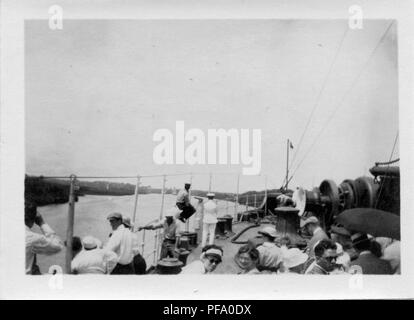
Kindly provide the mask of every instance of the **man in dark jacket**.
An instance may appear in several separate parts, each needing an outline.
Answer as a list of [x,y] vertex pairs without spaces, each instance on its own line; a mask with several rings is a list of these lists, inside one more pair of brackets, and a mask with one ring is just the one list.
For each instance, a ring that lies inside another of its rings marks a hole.
[[363,274],[372,274],[376,275],[383,274],[392,274],[392,270],[390,265],[388,261],[379,258],[371,252],[371,243],[369,239],[366,234],[356,233],[351,236],[351,237],[354,248],[358,251],[359,255],[357,259],[351,262],[350,268],[360,267]]

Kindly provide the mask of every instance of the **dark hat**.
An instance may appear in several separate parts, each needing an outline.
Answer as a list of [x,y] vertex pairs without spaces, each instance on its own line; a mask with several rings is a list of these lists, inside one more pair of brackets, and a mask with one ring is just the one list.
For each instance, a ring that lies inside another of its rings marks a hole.
[[354,233],[356,234],[352,234],[351,237],[352,243],[353,245],[358,244],[362,242],[369,241],[367,234],[359,233]]
[[116,212],[109,214],[107,218],[108,220],[117,219],[122,220],[122,214],[117,212]]
[[350,237],[351,235],[351,234],[348,230],[341,226],[334,225],[332,226],[331,227],[330,232],[333,233],[338,234],[344,236]]

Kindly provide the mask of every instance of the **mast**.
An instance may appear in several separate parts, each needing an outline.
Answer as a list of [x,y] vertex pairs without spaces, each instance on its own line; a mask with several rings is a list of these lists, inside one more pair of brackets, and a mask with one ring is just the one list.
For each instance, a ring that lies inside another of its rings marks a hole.
[[290,145],[290,141],[291,140],[287,139],[287,153],[286,170],[286,183],[285,187],[286,191],[288,190],[289,176],[289,153]]

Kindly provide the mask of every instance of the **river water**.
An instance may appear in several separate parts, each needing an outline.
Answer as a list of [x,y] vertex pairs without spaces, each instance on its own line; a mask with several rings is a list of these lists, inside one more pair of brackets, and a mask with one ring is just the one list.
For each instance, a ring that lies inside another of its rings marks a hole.
[[[111,212],[119,212],[126,216],[132,217],[134,206],[134,196],[96,196],[88,195],[79,198],[75,205],[75,213],[74,236],[83,237],[87,235],[91,235],[99,239],[105,244],[111,231],[110,225],[106,218]],[[145,194],[139,196],[136,219],[136,225],[141,226],[160,218],[162,196],[159,194]],[[68,204],[47,205],[38,208],[44,219],[52,228],[62,240],[66,239],[67,222],[68,212]],[[59,253],[51,256],[38,255],[38,264],[42,273],[47,273],[51,265],[60,265],[64,271],[65,261],[65,249]],[[154,249],[154,231],[147,230],[145,233],[145,241],[143,238],[143,231],[139,232],[140,244],[144,243],[144,255],[148,266],[153,264],[153,255],[149,256]],[[234,202],[218,201],[219,217],[228,213],[233,216],[234,212]],[[175,205],[176,196],[172,195],[165,195],[164,202],[164,213]],[[199,209],[196,214],[191,217],[189,223],[189,231],[194,231]],[[193,198],[192,203],[197,208],[198,201]],[[239,211],[245,210],[245,206],[239,206]],[[36,225],[32,230],[40,232]],[[183,224],[181,228],[186,228]]]

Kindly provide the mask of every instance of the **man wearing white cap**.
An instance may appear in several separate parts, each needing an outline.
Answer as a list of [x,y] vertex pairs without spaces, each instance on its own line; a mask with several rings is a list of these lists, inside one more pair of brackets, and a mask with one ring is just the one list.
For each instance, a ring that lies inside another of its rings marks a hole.
[[177,209],[173,208],[168,210],[165,216],[165,220],[157,224],[141,227],[138,228],[138,231],[145,229],[153,230],[163,228],[163,236],[164,238],[162,244],[160,255],[160,259],[168,257],[174,257],[174,253],[175,249],[177,249],[180,238],[180,232],[179,234],[180,229],[176,221],[175,217],[177,213]]
[[101,244],[99,240],[91,236],[87,236],[82,239],[83,250],[72,260],[71,266],[73,274],[110,274],[117,264],[118,258],[116,254],[112,251],[104,250],[100,248]]
[[217,206],[214,200],[214,193],[208,193],[207,196],[208,200],[203,204],[203,220],[202,243],[202,247],[205,247],[207,241],[207,237],[209,234],[209,245],[214,244],[215,234],[215,230],[217,222],[218,210]]
[[330,239],[321,227],[318,218],[314,216],[310,216],[310,217],[300,221],[300,227],[305,230],[306,233],[312,236],[307,245],[307,247],[305,251],[309,256],[312,259],[315,255],[314,250],[316,243],[322,240],[325,240]]
[[112,274],[134,274],[133,255],[133,240],[132,235],[129,229],[125,228],[123,223],[122,214],[116,212],[111,214],[107,217],[113,230],[113,232],[105,247],[105,250],[112,251],[116,253],[118,257],[118,263],[112,272]]
[[282,262],[283,256],[282,250],[278,247],[274,241],[277,236],[275,227],[271,226],[267,226],[263,228],[257,233],[261,234],[264,240],[263,244],[260,245],[256,248],[259,252],[259,260],[257,268],[261,271],[266,270],[266,271],[277,272]]

